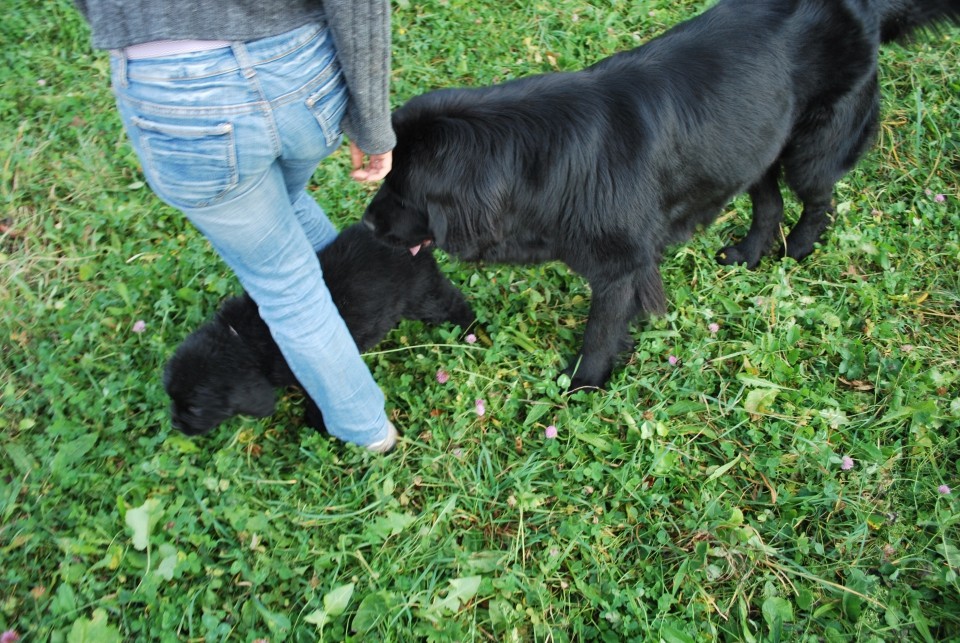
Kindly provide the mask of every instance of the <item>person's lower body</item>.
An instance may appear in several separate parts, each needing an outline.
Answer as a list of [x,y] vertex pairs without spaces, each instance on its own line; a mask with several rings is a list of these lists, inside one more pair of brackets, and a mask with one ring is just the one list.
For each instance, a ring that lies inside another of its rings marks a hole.
[[167,57],[129,60],[117,51],[111,58],[114,88],[121,117],[152,189],[165,201],[183,211],[229,265],[253,299],[295,375],[323,413],[326,426],[335,437],[379,451],[390,449],[397,436],[384,411],[384,396],[372,377],[329,294],[315,253],[335,239],[335,228],[305,188],[318,163],[337,148],[341,140],[339,123],[346,106],[347,94],[327,29],[312,24],[281,35],[215,49]]

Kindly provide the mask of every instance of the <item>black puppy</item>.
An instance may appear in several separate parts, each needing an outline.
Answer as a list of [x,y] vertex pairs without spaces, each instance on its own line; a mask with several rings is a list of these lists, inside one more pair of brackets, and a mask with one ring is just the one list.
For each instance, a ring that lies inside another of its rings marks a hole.
[[666,245],[685,240],[698,226],[709,225],[734,196],[748,190],[753,202],[753,223],[745,238],[717,254],[720,263],[755,266],[777,237],[784,209],[778,180],[782,177],[803,203],[803,213],[787,239],[784,254],[799,260],[811,253],[831,219],[832,187],[868,149],[878,124],[877,54],[879,45],[940,19],[960,21],[960,0],[721,0],[716,6],[636,49],[616,54],[581,72],[538,75],[490,87],[440,90],[414,98],[393,115],[398,140],[392,170],[364,214],[364,222],[388,243],[413,248],[432,242],[463,259],[523,263],[560,259],[587,279],[592,289],[592,302],[580,356],[570,366],[573,387],[600,386],[608,379],[619,351],[629,343],[629,323],[641,313],[662,313],[667,305],[658,267]]
[[[190,435],[207,433],[222,422],[238,414],[264,417],[273,413],[276,405],[275,387],[299,385],[258,312],[255,302],[246,293],[223,302],[215,318],[200,327],[186,338],[166,365],[163,386],[172,400],[171,414],[174,427]],[[474,314],[463,295],[440,271],[431,253],[426,252],[413,256],[404,249],[391,248],[376,241],[364,226],[357,223],[341,232],[334,242],[319,254],[325,281],[342,317],[361,351],[372,348],[403,318],[435,323],[448,321],[465,329],[474,321]],[[308,396],[306,418],[308,424],[319,429],[324,428],[320,411]]]

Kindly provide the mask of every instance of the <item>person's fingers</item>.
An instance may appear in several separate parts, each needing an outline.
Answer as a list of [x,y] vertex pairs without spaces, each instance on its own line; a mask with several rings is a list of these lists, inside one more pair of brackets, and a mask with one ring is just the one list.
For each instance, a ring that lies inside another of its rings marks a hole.
[[389,173],[392,167],[392,153],[388,152],[383,154],[371,155],[368,167],[368,171],[366,180],[370,181],[381,180]]
[[374,181],[383,179],[389,172],[392,168],[392,150],[382,154],[374,154],[369,156],[369,160],[366,166],[359,167],[354,164],[354,170],[350,175],[355,179],[361,181]]
[[353,170],[360,170],[362,167],[364,154],[356,144],[351,140],[349,143],[351,163]]

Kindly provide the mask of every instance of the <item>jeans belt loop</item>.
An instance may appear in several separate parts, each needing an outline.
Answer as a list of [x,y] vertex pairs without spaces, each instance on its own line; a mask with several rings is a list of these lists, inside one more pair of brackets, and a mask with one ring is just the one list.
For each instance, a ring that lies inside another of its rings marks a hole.
[[240,41],[233,41],[230,45],[243,73],[244,77],[248,79],[255,77],[255,71],[252,59],[244,43]]
[[123,49],[111,50],[111,58],[115,65],[115,78],[120,87],[125,88],[129,86],[127,63],[127,59]]

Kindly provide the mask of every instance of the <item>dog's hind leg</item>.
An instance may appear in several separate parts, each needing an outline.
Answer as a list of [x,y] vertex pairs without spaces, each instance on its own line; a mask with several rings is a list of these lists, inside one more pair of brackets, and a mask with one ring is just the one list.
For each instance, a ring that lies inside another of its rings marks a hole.
[[777,162],[767,170],[763,177],[749,189],[753,211],[751,227],[746,236],[738,243],[721,249],[717,256],[717,261],[723,265],[745,264],[749,268],[754,268],[772,245],[783,218],[784,204],[779,185],[780,163]]
[[832,183],[829,188],[812,193],[798,194],[803,204],[803,211],[801,217],[788,235],[784,249],[784,255],[800,261],[813,252],[816,244],[833,220],[832,193]]
[[878,89],[875,78],[858,91],[847,96],[834,106],[831,119],[826,122],[816,122],[796,133],[784,158],[785,177],[787,184],[796,194],[804,206],[802,215],[787,237],[784,255],[799,261],[812,253],[816,244],[833,220],[832,198],[834,185],[850,170],[869,148],[878,129],[879,99]]
[[629,334],[629,325],[641,312],[658,313],[665,311],[665,300],[659,270],[654,266],[639,269],[611,281],[595,279],[591,281],[592,293],[591,306],[581,351],[577,359],[563,372],[571,377],[570,389],[603,386],[609,377],[619,353],[632,345]]

